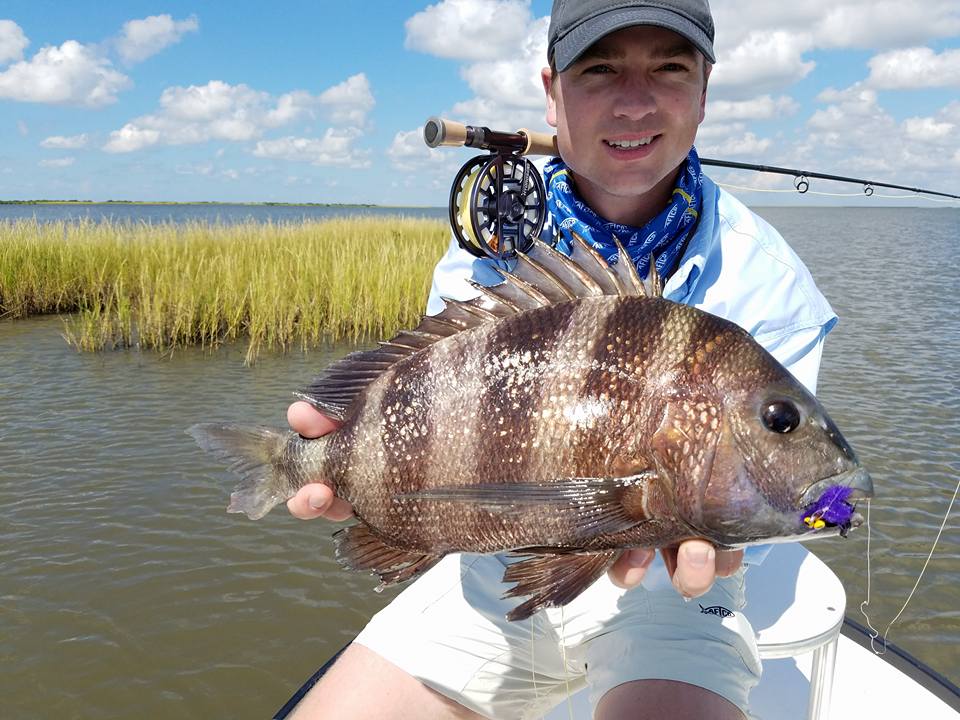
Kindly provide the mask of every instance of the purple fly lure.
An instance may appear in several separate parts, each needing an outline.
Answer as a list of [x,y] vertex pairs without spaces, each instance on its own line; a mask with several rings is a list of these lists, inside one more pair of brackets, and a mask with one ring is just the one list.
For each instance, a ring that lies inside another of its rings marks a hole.
[[803,514],[803,521],[810,527],[818,529],[826,525],[839,526],[841,530],[841,535],[845,536],[851,525],[851,519],[855,510],[854,506],[846,501],[852,492],[854,488],[841,486],[835,486],[826,490],[817,501],[806,508]]

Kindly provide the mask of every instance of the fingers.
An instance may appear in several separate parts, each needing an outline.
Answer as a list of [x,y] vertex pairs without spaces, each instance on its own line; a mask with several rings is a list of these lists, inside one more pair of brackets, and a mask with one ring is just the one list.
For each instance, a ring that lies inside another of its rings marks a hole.
[[672,578],[673,584],[680,594],[687,598],[695,598],[707,592],[712,586],[717,574],[716,567],[716,549],[707,541],[694,539],[683,542],[678,548],[669,553],[671,562],[665,554],[664,559],[667,564],[668,571],[672,570]]
[[[333,491],[327,486],[321,483],[311,483],[300,488],[296,494],[286,502],[291,514],[300,519],[306,520],[321,517],[333,521],[344,521],[353,515],[350,504],[334,495]],[[287,418],[292,429],[307,438],[316,438],[334,431],[339,427],[339,423],[322,414],[307,402],[298,401],[291,404],[288,409]]]
[[608,575],[613,584],[620,588],[627,589],[634,587],[642,581],[647,569],[655,557],[655,550],[636,548],[623,551],[608,571]]
[[353,513],[350,504],[335,496],[330,488],[320,483],[312,483],[304,486],[291,498],[287,502],[287,506],[290,513],[299,519],[306,520],[322,517],[332,521],[342,521],[351,517]]
[[716,555],[716,573],[717,577],[727,577],[732,575],[738,571],[742,564],[744,554],[744,550],[731,550],[727,551],[719,550]]
[[290,405],[287,412],[287,419],[292,429],[307,438],[316,438],[331,432],[339,427],[339,423],[321,413],[308,403],[303,401],[297,401]]
[[695,539],[683,542],[678,548],[666,548],[661,550],[667,569],[678,592],[686,598],[694,598],[702,595],[709,591],[717,577],[727,577],[737,572],[742,564],[743,550],[718,551],[707,541]]

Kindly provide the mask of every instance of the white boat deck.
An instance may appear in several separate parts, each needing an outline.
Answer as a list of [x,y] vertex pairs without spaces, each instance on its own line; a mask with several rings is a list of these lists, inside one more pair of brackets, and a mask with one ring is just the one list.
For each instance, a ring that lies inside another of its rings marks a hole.
[[[960,720],[960,713],[895,665],[841,634],[847,597],[841,583],[828,567],[800,544],[777,545],[762,564],[749,570],[746,614],[757,633],[758,645],[763,663],[763,677],[750,696],[752,720],[849,720],[853,718],[948,720]],[[549,713],[544,720],[562,720],[590,718],[590,710],[585,690]]]
[[[827,713],[821,720],[850,720],[854,718],[875,718],[879,720],[958,720],[960,714],[944,702],[880,657],[845,636],[841,636],[838,645],[832,695]],[[806,653],[795,658],[765,660],[763,679],[751,696],[751,715],[754,720],[806,720],[813,653]]]

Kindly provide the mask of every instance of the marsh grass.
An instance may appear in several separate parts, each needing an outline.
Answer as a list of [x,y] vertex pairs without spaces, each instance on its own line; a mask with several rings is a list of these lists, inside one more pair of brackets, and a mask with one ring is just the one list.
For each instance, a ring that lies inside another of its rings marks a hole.
[[423,311],[433,267],[445,249],[450,236],[443,221],[397,217],[346,217],[280,224],[123,224],[93,221],[44,223],[19,221],[0,223],[0,317],[22,318],[33,314],[67,313],[64,337],[82,351],[132,346],[167,351],[193,343],[212,348],[225,341],[249,338],[247,358],[251,362],[261,350],[314,346],[327,339],[381,337],[416,323]]

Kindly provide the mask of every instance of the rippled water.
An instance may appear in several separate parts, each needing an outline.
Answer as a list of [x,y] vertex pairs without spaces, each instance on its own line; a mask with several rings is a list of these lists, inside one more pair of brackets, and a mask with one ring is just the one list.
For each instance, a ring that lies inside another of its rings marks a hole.
[[[281,424],[291,391],[349,348],[344,346],[304,354],[265,355],[254,368],[243,367],[243,348],[177,351],[170,358],[130,351],[79,355],[63,343],[59,318],[0,323],[0,689],[4,717],[261,717],[273,712],[311,672],[355,634],[389,595],[375,595],[370,577],[342,572],[332,558],[331,525],[322,521],[301,524],[279,509],[257,523],[223,512],[231,482],[182,430],[195,421],[217,419]],[[960,319],[958,315],[960,210],[769,209],[760,212],[781,230],[805,259],[842,319],[827,342],[819,395],[874,476],[878,495],[872,507],[873,565],[871,616],[882,630],[899,609],[919,572],[960,474]],[[960,683],[960,607],[960,549],[956,508],[916,597],[891,632],[890,638]],[[858,531],[847,541],[825,541],[812,547],[845,579],[852,616],[866,591],[866,532]]]

